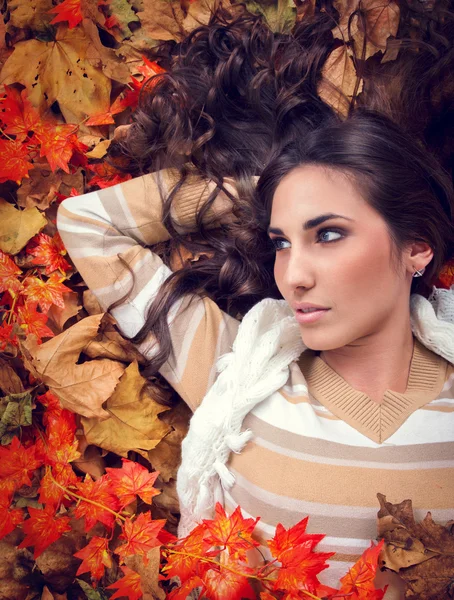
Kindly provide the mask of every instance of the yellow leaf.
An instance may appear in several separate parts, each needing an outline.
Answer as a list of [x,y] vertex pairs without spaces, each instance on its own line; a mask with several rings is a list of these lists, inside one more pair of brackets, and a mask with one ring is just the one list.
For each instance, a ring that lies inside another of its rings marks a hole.
[[[158,402],[148,393],[140,394],[145,380],[138,371],[138,363],[135,361],[128,366],[114,392],[107,402],[105,408],[111,418],[102,421],[97,418],[82,418],[82,423],[87,442],[126,457],[129,450],[134,450],[146,458],[148,450],[153,448],[172,430],[167,424],[160,420],[158,415],[169,409]],[[156,389],[156,393],[163,393]]]
[[40,379],[59,397],[63,407],[81,415],[88,417],[106,418],[110,416],[102,407],[103,403],[110,397],[124,370],[124,366],[120,363],[106,359],[86,361],[82,364],[77,364],[81,352],[90,340],[97,336],[102,315],[95,315],[83,319],[59,335],[41,345],[37,345],[35,336],[29,336],[20,344],[26,366],[36,377]]
[[2,70],[1,79],[3,84],[21,83],[26,87],[30,101],[40,112],[44,112],[57,100],[64,115],[66,109],[80,122],[87,116],[107,111],[110,105],[111,80],[102,72],[100,56],[95,54],[99,63],[93,66],[93,60],[88,60],[88,56],[94,52],[92,40],[82,28],[68,29],[66,25],[62,25],[58,28],[55,41],[45,42],[35,39],[18,42],[13,53],[6,62]]
[[44,228],[47,224],[47,220],[43,214],[35,208],[31,208],[23,210],[19,210],[11,204],[0,198],[0,250],[6,253],[14,255],[21,251],[30,239]]

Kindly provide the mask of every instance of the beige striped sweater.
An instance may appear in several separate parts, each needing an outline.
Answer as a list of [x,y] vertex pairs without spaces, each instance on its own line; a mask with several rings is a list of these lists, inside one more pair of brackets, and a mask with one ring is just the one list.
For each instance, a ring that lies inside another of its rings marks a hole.
[[[320,551],[335,551],[330,568],[320,575],[324,582],[332,586],[376,536],[377,491],[385,494],[391,503],[411,498],[419,518],[431,509],[434,519],[443,523],[454,518],[454,367],[416,341],[405,395],[387,391],[381,405],[354,389],[314,353],[307,350],[291,367],[289,379],[284,387],[251,410],[243,424],[255,434],[241,454],[231,454],[228,466],[236,477],[236,484],[225,495],[226,510],[231,511],[239,504],[246,516],[259,516],[258,537],[263,540],[272,535],[277,522],[290,526],[309,514],[309,531],[326,533]],[[170,238],[162,223],[158,177],[166,191],[175,181],[176,174],[166,171],[135,179],[109,188],[65,200],[59,208],[57,226],[70,256],[87,284],[105,308],[123,296],[131,287],[131,275],[121,259],[129,264],[135,275],[134,288],[127,301],[112,311],[121,329],[128,335],[134,335],[143,324],[146,307],[170,271],[148,247]],[[169,318],[174,353],[160,371],[194,411],[214,381],[217,357],[230,351],[239,323],[223,312],[211,300],[183,298],[174,308]],[[179,190],[174,216],[178,224],[193,227],[196,208],[215,187],[195,176]],[[230,201],[220,192],[209,216],[217,219],[217,223],[229,218]],[[391,583],[386,599],[404,598],[397,579],[386,573],[378,575],[378,583]],[[145,354],[152,355],[156,342],[150,337],[138,348]]]

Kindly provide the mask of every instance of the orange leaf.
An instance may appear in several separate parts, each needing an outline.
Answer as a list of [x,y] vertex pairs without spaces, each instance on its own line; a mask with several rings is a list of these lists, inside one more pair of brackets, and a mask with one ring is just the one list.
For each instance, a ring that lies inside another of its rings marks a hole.
[[29,304],[19,307],[17,312],[18,314],[18,322],[28,335],[33,334],[37,337],[38,343],[41,343],[42,339],[40,338],[54,337],[54,333],[45,325],[48,319],[47,315],[36,312],[37,302],[30,302]]
[[320,572],[328,567],[325,561],[335,553],[327,553],[313,552],[314,548],[325,535],[315,534],[305,534],[308,518],[304,518],[294,526],[287,530],[279,523],[276,529],[274,537],[268,541],[268,545],[274,557],[280,561],[281,565],[277,572],[277,578],[274,584],[274,590],[292,591],[305,590],[315,594],[320,585],[317,576]]
[[47,425],[49,418],[53,417],[58,418],[64,410],[58,397],[50,391],[48,391],[42,395],[38,395],[36,399],[43,405],[47,408],[43,416],[43,422],[45,426]]
[[344,600],[343,594],[345,594],[345,599],[356,600],[382,600],[386,590],[376,590],[374,583],[378,564],[378,560],[380,552],[384,544],[384,540],[381,540],[376,546],[372,542],[370,547],[364,551],[362,555],[354,565],[350,568],[348,572],[340,581],[342,585],[339,591],[339,600]]
[[322,534],[306,534],[306,529],[308,521],[308,516],[287,530],[280,524],[277,525],[274,537],[268,541],[268,545],[273,556],[280,561],[288,550],[300,544],[310,541],[313,549],[325,536]]
[[22,525],[22,529],[26,534],[25,538],[17,548],[25,548],[30,546],[34,546],[34,559],[38,558],[46,548],[61,537],[66,531],[71,531],[70,518],[65,516],[56,518],[54,506],[46,506],[42,509],[36,509],[28,506],[30,518],[24,521]]
[[18,347],[18,343],[17,338],[13,333],[13,325],[4,322],[0,324],[0,351],[5,351],[9,345]]
[[101,163],[97,164],[91,165],[88,168],[97,174],[90,180],[89,185],[90,187],[97,186],[103,189],[131,179],[132,179],[132,175],[128,173],[124,173],[119,171],[107,163]]
[[[249,583],[247,577],[235,573],[227,569],[221,567],[218,569],[211,569],[204,574],[203,581],[208,593],[202,595],[214,600],[223,600],[228,597],[230,600],[255,599],[256,596]],[[238,569],[238,564],[233,562],[232,567]]]
[[437,284],[439,282],[443,288],[449,289],[450,287],[454,285],[454,259],[449,262],[445,264],[438,276]]
[[90,571],[92,578],[98,580],[104,575],[105,567],[110,568],[112,567],[112,561],[108,546],[108,539],[99,537],[93,537],[83,549],[74,554],[75,557],[82,559],[82,562],[77,571],[76,576]]
[[65,492],[62,488],[55,484],[53,480],[65,488],[75,485],[78,481],[78,479],[71,466],[72,465],[56,464],[51,467],[47,467],[46,471],[40,482],[40,486],[38,490],[39,494],[39,502],[45,504],[51,505],[58,507],[62,501]]
[[57,15],[51,22],[51,24],[55,24],[59,22],[66,21],[68,22],[69,30],[75,27],[82,21],[83,17],[81,9],[81,0],[65,0],[57,6],[48,11],[50,13],[54,13]]
[[5,133],[15,135],[17,141],[22,142],[27,138],[30,131],[35,131],[41,124],[41,118],[38,112],[27,98],[27,93],[25,89],[20,92],[5,85],[5,96],[0,101],[0,108],[3,108],[4,112],[0,114],[0,118],[4,125],[4,129]]
[[5,496],[1,495],[0,498],[0,513],[2,517],[0,524],[0,540],[14,530],[17,525],[22,522],[24,517],[24,513],[22,509],[14,509],[10,510],[11,499],[9,496]]
[[58,274],[53,272],[47,281],[44,281],[36,277],[27,277],[23,282],[25,288],[23,292],[30,300],[37,302],[43,312],[47,312],[52,305],[53,304],[61,308],[65,306],[62,294],[72,291],[70,289],[61,283],[61,280]]
[[17,279],[17,275],[21,275],[22,273],[21,269],[16,264],[9,256],[0,250],[0,292],[7,291],[14,297],[22,288],[22,283]]
[[260,545],[257,541],[252,538],[252,534],[259,519],[259,517],[255,519],[251,518],[243,519],[239,505],[229,517],[220,503],[216,503],[215,516],[214,520],[203,520],[209,535],[205,537],[205,541],[211,546],[220,546],[227,549],[231,558],[237,558],[241,560],[246,560],[246,552],[251,549]]
[[17,489],[23,485],[31,485],[29,474],[42,465],[42,461],[37,458],[36,453],[36,446],[30,446],[26,448],[22,445],[17,437],[14,437],[10,445],[5,447],[0,445],[0,478],[5,478],[13,488]]
[[34,165],[28,160],[29,154],[27,147],[17,140],[6,140],[0,139],[0,184],[10,180],[14,181],[20,184],[23,178],[29,178],[28,171],[34,168]]
[[150,512],[138,514],[135,520],[130,519],[126,519],[120,539],[125,539],[126,543],[118,547],[115,551],[120,557],[122,563],[126,557],[137,554],[143,556],[146,565],[148,562],[147,553],[150,550],[161,545],[158,536],[165,523],[164,519],[156,520],[152,520]]
[[59,233],[56,233],[52,239],[48,234],[40,233],[32,239],[27,248],[27,253],[34,256],[32,263],[38,265],[45,265],[45,273],[49,274],[57,270],[65,272],[71,269],[71,266],[64,257],[67,253],[62,241]]
[[152,504],[152,498],[161,492],[153,487],[159,472],[150,473],[148,470],[139,464],[123,458],[122,469],[106,468],[114,491],[119,500],[122,507],[126,506],[135,500],[137,495],[148,504]]
[[35,138],[41,144],[40,153],[41,157],[46,157],[53,172],[59,167],[67,173],[70,173],[68,164],[72,157],[74,150],[89,149],[84,145],[81,146],[76,135],[78,125],[64,124],[54,125],[50,123],[44,123],[35,134]]
[[79,482],[77,486],[79,494],[88,500],[96,502],[96,505],[82,500],[77,506],[75,510],[75,516],[78,518],[84,517],[85,521],[85,529],[87,532],[99,521],[110,528],[114,525],[115,520],[115,516],[112,511],[117,512],[120,507],[118,499],[113,495],[108,477],[104,476],[95,481],[92,480],[91,476],[87,474],[83,482]]
[[[179,577],[182,584],[187,583],[196,575],[201,575],[210,567],[207,563],[200,560],[205,554],[210,546],[203,540],[206,532],[206,525],[200,524],[194,528],[186,538],[169,547],[170,552],[166,552],[166,557],[167,563],[163,569],[163,571],[169,579],[175,576]],[[173,549],[177,553],[171,553]]]
[[113,600],[117,598],[126,597],[130,600],[139,600],[143,594],[141,587],[140,575],[128,567],[123,565],[121,568],[125,576],[107,587],[107,589],[118,589],[110,598]]

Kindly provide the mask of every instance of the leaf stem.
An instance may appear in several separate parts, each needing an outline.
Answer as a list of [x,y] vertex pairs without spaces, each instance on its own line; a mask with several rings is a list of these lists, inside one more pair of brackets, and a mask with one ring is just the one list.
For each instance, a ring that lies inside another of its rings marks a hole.
[[117,518],[126,521],[126,517],[117,512],[102,504],[79,495],[57,482],[54,478],[51,472],[50,467],[46,466],[46,470],[48,473],[53,483],[61,489],[67,494],[82,501],[89,503],[109,512],[113,514]]

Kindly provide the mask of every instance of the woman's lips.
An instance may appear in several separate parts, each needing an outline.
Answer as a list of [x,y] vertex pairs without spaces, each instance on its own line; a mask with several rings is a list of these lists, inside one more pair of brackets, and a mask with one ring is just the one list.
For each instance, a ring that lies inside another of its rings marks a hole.
[[320,309],[314,310],[310,312],[304,312],[301,310],[297,309],[295,315],[297,321],[301,324],[308,324],[313,323],[321,319],[330,309]]

